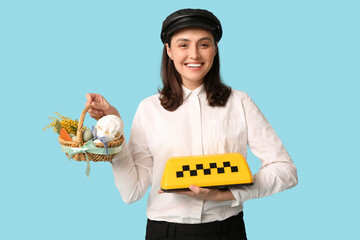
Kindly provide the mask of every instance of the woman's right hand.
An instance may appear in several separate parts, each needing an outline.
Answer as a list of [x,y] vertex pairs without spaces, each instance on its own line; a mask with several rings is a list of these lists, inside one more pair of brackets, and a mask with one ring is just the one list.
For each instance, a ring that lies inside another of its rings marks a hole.
[[97,120],[104,116],[109,115],[116,115],[120,118],[120,115],[116,108],[114,107],[110,104],[106,100],[102,95],[94,93],[87,93],[86,96],[87,100],[86,105],[92,104],[93,108],[88,111],[89,115],[93,118]]

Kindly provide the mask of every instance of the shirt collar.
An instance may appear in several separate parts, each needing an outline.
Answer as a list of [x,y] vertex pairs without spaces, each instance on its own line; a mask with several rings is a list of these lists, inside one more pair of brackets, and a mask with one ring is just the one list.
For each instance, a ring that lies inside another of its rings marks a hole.
[[183,98],[184,100],[190,96],[191,95],[196,95],[200,97],[202,97],[206,95],[204,87],[204,84],[203,84],[197,88],[193,90],[191,90],[187,88],[182,85],[183,94]]

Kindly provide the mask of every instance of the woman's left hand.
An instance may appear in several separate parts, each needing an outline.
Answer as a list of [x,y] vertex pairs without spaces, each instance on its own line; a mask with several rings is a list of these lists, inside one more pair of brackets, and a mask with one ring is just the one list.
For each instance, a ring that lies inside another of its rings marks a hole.
[[[173,193],[180,194],[204,200],[216,201],[218,202],[222,201],[235,200],[234,196],[233,195],[229,189],[223,190],[216,189],[202,188],[195,185],[190,185],[189,190],[182,190],[170,192]],[[159,189],[158,193],[160,194],[165,193]]]

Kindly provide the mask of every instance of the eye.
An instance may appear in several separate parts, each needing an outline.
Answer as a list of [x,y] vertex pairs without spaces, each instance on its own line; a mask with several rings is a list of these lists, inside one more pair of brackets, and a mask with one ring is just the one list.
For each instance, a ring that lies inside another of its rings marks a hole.
[[210,43],[206,42],[201,42],[199,45],[199,47],[204,48],[208,48],[210,45]]
[[179,46],[180,48],[184,48],[188,47],[188,44],[184,43],[180,43]]

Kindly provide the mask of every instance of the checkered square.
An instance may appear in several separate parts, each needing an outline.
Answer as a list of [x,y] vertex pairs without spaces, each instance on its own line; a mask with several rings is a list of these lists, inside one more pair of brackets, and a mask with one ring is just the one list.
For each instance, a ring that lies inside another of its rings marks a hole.
[[[192,176],[198,176],[198,171],[203,171],[204,176],[205,175],[209,175],[217,173],[217,174],[221,174],[225,173],[225,169],[228,168],[232,169],[231,170],[231,172],[238,172],[238,167],[236,166],[231,166],[230,162],[228,160],[227,162],[223,162],[223,166],[217,166],[217,163],[210,163],[209,166],[211,168],[204,168],[203,164],[196,164],[194,168],[190,168],[190,165],[183,165],[182,167],[182,171],[178,171],[176,172],[176,176],[177,178],[181,178],[184,177],[184,172],[190,171],[189,172],[191,177]],[[213,172],[212,170],[213,168]]]

